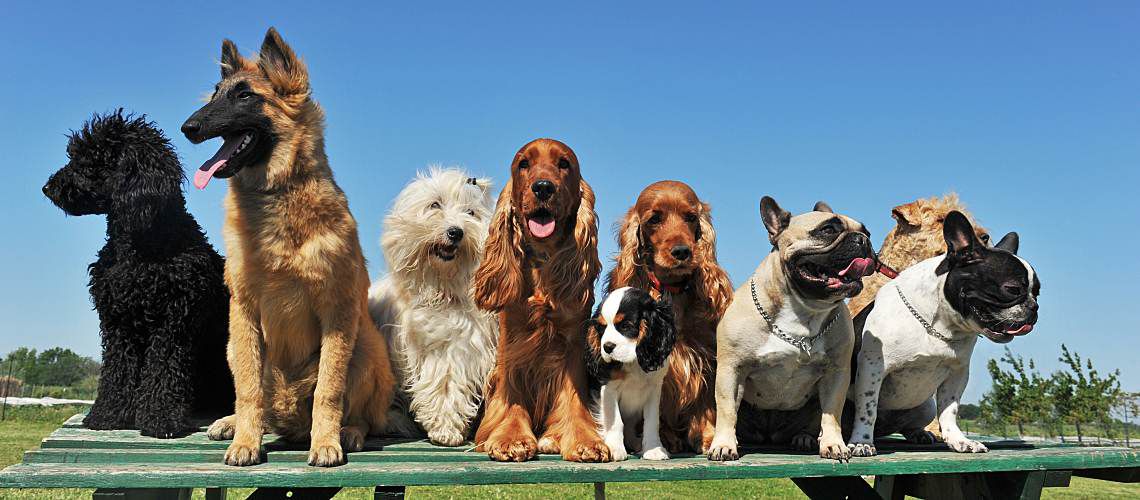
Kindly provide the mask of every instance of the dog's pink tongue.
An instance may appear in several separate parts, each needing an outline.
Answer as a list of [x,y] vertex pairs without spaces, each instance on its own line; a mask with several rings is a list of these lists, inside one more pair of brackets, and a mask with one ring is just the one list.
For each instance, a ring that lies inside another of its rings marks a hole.
[[213,157],[206,161],[196,172],[194,178],[194,186],[201,190],[205,188],[212,178],[215,172],[224,166],[229,158],[237,148],[241,145],[243,139],[242,135],[234,138],[225,139],[223,144]]
[[1028,334],[1033,330],[1034,326],[1029,324],[1026,324],[1015,330],[1006,331],[1007,334],[1016,336]]
[[874,261],[870,258],[857,258],[852,260],[848,267],[838,273],[841,276],[845,276],[850,273],[855,273],[856,276],[860,278],[874,273],[873,268]]
[[528,227],[532,235],[538,238],[545,238],[549,236],[554,232],[556,223],[553,219],[545,223],[540,223],[532,219],[528,219]]

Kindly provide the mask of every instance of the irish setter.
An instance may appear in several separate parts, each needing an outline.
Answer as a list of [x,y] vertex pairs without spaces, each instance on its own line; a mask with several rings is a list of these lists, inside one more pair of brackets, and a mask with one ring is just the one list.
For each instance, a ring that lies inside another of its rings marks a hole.
[[499,196],[486,244],[484,257],[474,279],[474,296],[479,307],[498,314],[500,333],[496,364],[487,381],[485,414],[476,434],[476,448],[498,461],[526,461],[539,453],[560,453],[565,460],[584,462],[610,461],[610,450],[601,439],[594,419],[587,407],[588,393],[584,361],[584,335],[594,298],[593,287],[601,268],[597,253],[597,227],[592,188],[582,179],[576,154],[562,142],[540,138],[521,147],[512,162],[510,179]]
[[663,294],[671,296],[677,327],[677,337],[662,395],[661,422],[662,439],[671,452],[683,451],[686,443],[694,452],[704,453],[711,442],[715,426],[714,377],[716,326],[733,296],[731,281],[716,261],[715,234],[711,220],[710,205],[702,202],[688,185],[675,181],[660,181],[645,188],[626,215],[618,234],[620,250],[608,279],[608,290],[631,286],[650,290],[656,299]]

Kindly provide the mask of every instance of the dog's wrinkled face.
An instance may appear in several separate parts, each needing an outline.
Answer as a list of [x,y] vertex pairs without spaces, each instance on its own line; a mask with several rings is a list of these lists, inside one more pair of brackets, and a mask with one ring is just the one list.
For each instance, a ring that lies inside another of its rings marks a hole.
[[128,221],[150,215],[161,205],[181,196],[182,173],[175,154],[169,142],[159,129],[144,118],[126,115],[120,110],[115,113],[93,117],[81,130],[71,133],[67,147],[68,163],[51,176],[43,188],[44,194],[57,206],[70,215],[76,216],[108,213],[120,211]]
[[777,205],[774,199],[766,196],[761,200],[761,213],[771,241],[776,248],[786,276],[794,289],[807,298],[836,302],[858,294],[863,286],[861,278],[875,272],[875,256],[869,241],[869,233],[861,223],[849,217],[836,214],[824,203],[817,203],[814,211],[793,217]]
[[204,188],[211,178],[230,178],[245,167],[264,165],[278,142],[288,131],[291,116],[310,97],[307,69],[276,31],[271,28],[267,34],[257,60],[250,60],[242,57],[234,43],[228,40],[223,41],[221,79],[207,103],[190,117],[181,128],[187,139],[196,144],[218,137],[223,138],[223,143],[215,155],[204,163],[195,174],[194,182],[199,189]]
[[638,229],[639,247],[644,253],[658,279],[667,284],[682,283],[690,277],[696,266],[697,242],[702,238],[700,218],[707,209],[688,185],[674,181],[662,181],[649,186],[640,195],[634,207],[640,225]]
[[550,139],[538,139],[525,145],[517,152],[511,166],[512,189],[512,203],[526,238],[531,245],[551,247],[555,245],[566,235],[571,234],[581,200],[581,175],[577,157],[569,147],[558,141]]
[[997,343],[1008,343],[1018,336],[1032,332],[1038,317],[1038,297],[1041,285],[1038,276],[1030,264],[1016,255],[1019,244],[1018,234],[1010,232],[994,248],[987,248],[977,236],[969,221],[960,212],[951,212],[945,219],[944,230],[948,251],[946,257],[937,269],[937,274],[946,274],[944,293],[947,300],[957,312],[978,326],[984,336]]
[[649,293],[638,288],[624,287],[613,291],[600,305],[593,319],[592,331],[598,335],[597,344],[602,361],[606,363],[629,363],[637,361],[645,372],[654,371],[662,366],[675,344],[675,329],[671,304],[665,299],[656,302]]
[[385,220],[382,244],[389,267],[394,270],[413,268],[424,264],[437,267],[462,266],[472,269],[477,265],[485,242],[491,211],[489,194],[490,180],[469,177],[461,170],[432,168],[427,175],[421,174],[400,192]]

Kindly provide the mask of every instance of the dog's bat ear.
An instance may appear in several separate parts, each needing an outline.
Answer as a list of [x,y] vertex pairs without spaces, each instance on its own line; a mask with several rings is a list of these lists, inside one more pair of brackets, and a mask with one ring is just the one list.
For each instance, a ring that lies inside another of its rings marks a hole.
[[307,95],[310,89],[307,69],[304,63],[296,55],[293,50],[284,40],[275,28],[271,27],[267,32],[259,53],[258,65],[262,72],[269,80],[277,93],[284,95],[293,95],[298,94]]
[[1010,232],[1003,237],[995,246],[995,248],[1007,251],[1016,255],[1019,247],[1019,235],[1015,232]]
[[828,204],[823,201],[817,201],[813,208],[813,211],[830,213],[834,213],[832,209]]
[[772,197],[768,196],[764,196],[761,200],[761,217],[769,235],[769,239],[772,244],[776,245],[780,234],[789,226],[791,217],[790,213],[782,209]]
[[241,55],[235,43],[228,39],[223,39],[220,63],[221,67],[221,75],[222,79],[228,78],[245,67],[246,63],[245,59]]
[[983,245],[977,237],[972,225],[965,215],[958,211],[951,211],[946,216],[943,223],[944,238],[947,246],[947,256],[936,270],[937,275],[947,272],[951,266],[970,262],[978,259]]

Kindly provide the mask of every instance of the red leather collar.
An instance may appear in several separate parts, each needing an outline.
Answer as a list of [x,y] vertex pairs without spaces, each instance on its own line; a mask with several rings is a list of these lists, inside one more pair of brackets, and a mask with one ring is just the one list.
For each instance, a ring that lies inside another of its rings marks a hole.
[[648,275],[653,289],[659,293],[663,292],[667,292],[671,294],[678,294],[684,292],[688,287],[688,285],[682,286],[664,284],[656,277],[655,273],[649,272]]
[[876,271],[890,279],[896,278],[899,274],[899,272],[884,263],[880,261],[877,261]]

